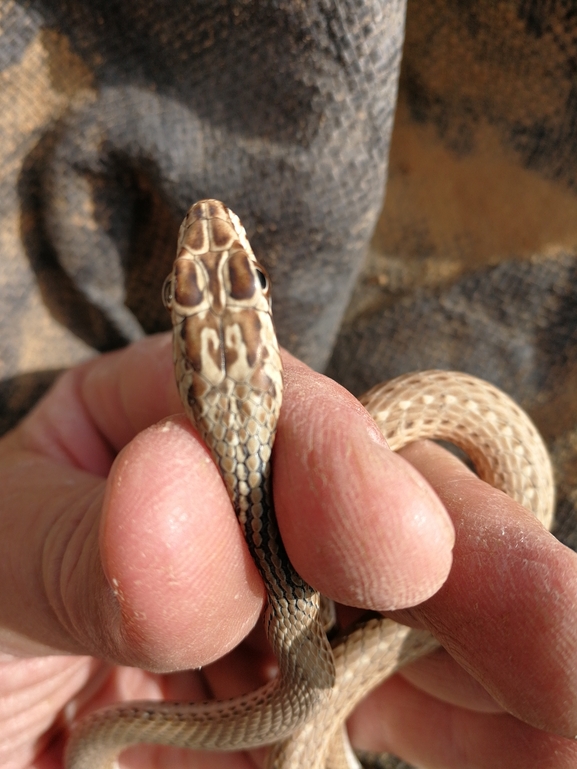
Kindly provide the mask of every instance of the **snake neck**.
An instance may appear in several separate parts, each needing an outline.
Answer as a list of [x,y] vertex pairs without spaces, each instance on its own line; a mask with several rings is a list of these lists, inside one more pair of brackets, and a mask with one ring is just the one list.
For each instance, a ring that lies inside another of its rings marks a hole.
[[228,379],[197,400],[187,397],[193,420],[210,450],[223,478],[251,555],[264,581],[268,599],[265,621],[266,632],[281,668],[292,669],[291,676],[320,677],[314,684],[321,688],[330,686],[334,672],[331,652],[322,626],[319,594],[299,576],[291,564],[279,533],[273,503],[271,476],[271,456],[278,413],[276,402],[266,391],[252,389],[247,397],[245,387]]
[[196,397],[194,376],[192,386],[187,382],[184,402],[188,404],[190,415],[211,453],[223,479],[250,552],[265,583],[268,594],[281,600],[286,584],[294,584],[303,589],[308,587],[294,570],[288,558],[278,531],[273,503],[271,477],[271,457],[280,407],[267,391],[250,388],[227,377],[218,386],[214,386],[200,398]]

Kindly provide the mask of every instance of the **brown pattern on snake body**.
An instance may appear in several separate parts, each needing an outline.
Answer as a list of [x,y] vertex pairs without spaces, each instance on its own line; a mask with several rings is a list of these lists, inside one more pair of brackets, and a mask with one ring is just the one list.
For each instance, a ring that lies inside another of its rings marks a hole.
[[212,384],[218,384],[224,377],[224,365],[222,343],[222,324],[211,312],[202,312],[185,318],[182,323],[180,334],[183,341],[183,347],[186,354],[189,367]]
[[[224,337],[224,351],[227,368],[238,382],[252,381],[252,375],[261,371],[261,363],[265,362],[269,356],[268,350],[262,339],[262,331],[263,325],[259,313],[249,312],[242,310],[230,310],[223,319]],[[268,390],[268,385],[262,384],[259,389]]]

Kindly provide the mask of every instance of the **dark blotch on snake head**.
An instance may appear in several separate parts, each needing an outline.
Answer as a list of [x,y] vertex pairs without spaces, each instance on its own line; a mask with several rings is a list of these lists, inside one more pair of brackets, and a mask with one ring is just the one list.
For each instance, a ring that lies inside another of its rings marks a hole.
[[182,307],[191,309],[199,306],[203,300],[203,293],[199,284],[197,269],[195,264],[191,259],[182,258],[176,260],[174,270],[175,277],[174,282],[174,301]]
[[231,298],[236,300],[249,299],[254,295],[256,284],[255,274],[251,268],[247,253],[243,250],[238,250],[231,255],[228,261],[228,268],[230,284],[230,294]]

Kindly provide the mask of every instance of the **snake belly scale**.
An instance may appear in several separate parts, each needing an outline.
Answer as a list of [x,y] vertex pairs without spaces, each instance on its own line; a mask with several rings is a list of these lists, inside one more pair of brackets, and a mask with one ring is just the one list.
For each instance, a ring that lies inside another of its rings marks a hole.
[[[340,636],[332,649],[326,637],[320,596],[293,570],[278,533],[271,494],[270,460],[283,391],[282,367],[271,315],[269,278],[256,259],[238,217],[217,200],[203,200],[191,207],[181,225],[174,267],[162,291],[173,321],[173,349],[177,384],[185,411],[209,448],[223,478],[250,552],[266,586],[265,630],[278,662],[279,676],[251,694],[221,702],[190,703],[146,701],[130,702],[98,711],[81,720],[72,731],[65,756],[66,769],[112,769],[123,749],[142,742],[209,750],[242,750],[272,743],[269,766],[278,769],[354,769],[360,765],[349,744],[344,727],[345,718],[368,691],[405,664],[438,646],[431,634],[414,630],[376,617]],[[440,371],[409,375],[373,389],[362,400],[394,450],[424,436],[452,441],[469,453],[481,477],[506,491],[550,527],[555,496],[549,456],[537,431],[525,413],[499,390],[471,376]]]

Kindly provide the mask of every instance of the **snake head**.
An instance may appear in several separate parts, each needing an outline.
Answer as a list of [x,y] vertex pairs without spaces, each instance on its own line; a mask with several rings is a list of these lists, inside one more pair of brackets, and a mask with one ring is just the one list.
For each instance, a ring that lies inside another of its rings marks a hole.
[[162,293],[164,304],[173,315],[173,321],[210,309],[215,316],[222,316],[229,308],[250,309],[271,314],[270,280],[266,270],[257,260],[238,217],[219,201],[205,200],[194,204],[189,210],[180,227],[177,248],[177,254],[172,271],[166,278]]
[[233,307],[253,309],[271,313],[270,282],[266,269],[258,263],[247,238],[244,228],[235,214],[218,201],[206,200],[194,204],[189,210],[179,230],[177,256],[171,273],[167,276],[163,288],[163,301],[168,310],[182,317],[210,309],[215,316],[222,315],[227,309]]
[[174,268],[164,283],[163,299],[172,316],[176,374],[183,401],[187,402],[194,413],[196,423],[211,407],[209,401],[216,398],[215,392],[226,399],[230,409],[233,390],[236,398],[242,393],[242,401],[256,397],[260,399],[266,394],[279,404],[282,391],[282,366],[271,314],[270,281],[265,269],[257,261],[238,217],[217,200],[203,200],[192,206],[181,225]]

